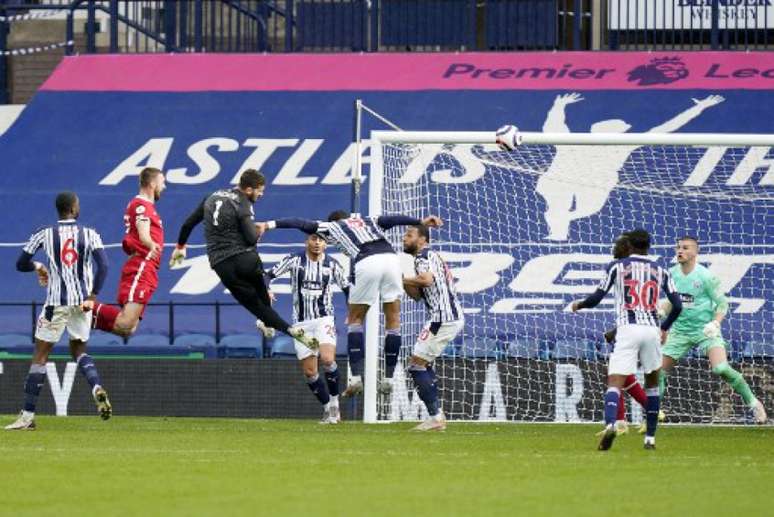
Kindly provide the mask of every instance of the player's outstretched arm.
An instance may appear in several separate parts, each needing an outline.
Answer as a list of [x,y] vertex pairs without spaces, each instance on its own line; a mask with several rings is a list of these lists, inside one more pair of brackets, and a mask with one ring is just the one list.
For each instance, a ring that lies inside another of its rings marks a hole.
[[574,313],[581,309],[592,308],[596,307],[602,300],[612,287],[614,285],[617,274],[618,261],[613,261],[606,268],[605,276],[594,292],[581,301],[572,302],[571,309]]
[[186,257],[186,245],[191,233],[196,226],[204,220],[204,206],[205,200],[203,200],[188,217],[181,227],[178,237],[177,244],[169,263],[170,267],[174,267],[180,264]]
[[266,231],[277,228],[278,229],[297,229],[303,231],[304,233],[311,234],[317,233],[321,222],[299,218],[284,218],[279,220],[268,221],[265,223],[259,223],[259,225],[263,225],[264,231]]
[[434,215],[430,215],[422,219],[410,216],[396,214],[394,215],[384,215],[376,218],[376,223],[383,229],[388,230],[397,226],[416,226],[420,224],[435,228],[442,226],[443,222],[441,218]]

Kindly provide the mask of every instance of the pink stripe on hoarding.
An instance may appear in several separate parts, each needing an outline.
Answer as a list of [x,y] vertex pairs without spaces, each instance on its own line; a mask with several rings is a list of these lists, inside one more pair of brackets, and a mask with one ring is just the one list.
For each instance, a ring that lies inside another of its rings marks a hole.
[[574,90],[723,89],[774,89],[774,53],[704,52],[649,53],[643,52],[524,52],[520,53],[458,53],[292,54],[181,54],[111,55],[66,57],[41,88],[48,91],[127,91],[150,92],[236,91],[360,91],[570,89]]

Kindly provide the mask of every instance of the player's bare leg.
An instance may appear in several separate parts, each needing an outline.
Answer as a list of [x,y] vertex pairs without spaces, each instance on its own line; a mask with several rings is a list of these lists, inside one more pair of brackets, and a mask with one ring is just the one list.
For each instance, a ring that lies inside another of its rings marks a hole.
[[732,388],[737,393],[742,397],[746,405],[752,410],[756,423],[761,424],[765,424],[767,420],[767,415],[764,406],[754,395],[748,384],[744,379],[741,373],[731,367],[728,363],[726,350],[724,346],[713,346],[708,349],[707,354],[713,373],[723,378]]
[[6,430],[35,430],[36,426],[34,418],[37,399],[45,382],[46,372],[46,365],[53,343],[51,343],[36,339],[30,369],[24,384],[25,399],[24,408],[20,413],[17,420],[5,427]]
[[348,337],[347,335],[348,349],[349,365],[352,376],[349,380],[348,385],[342,395],[344,398],[354,396],[362,392],[363,388],[362,376],[363,372],[364,346],[364,323],[367,312],[370,306],[365,304],[349,304],[347,321],[348,325]]
[[446,428],[446,421],[445,416],[438,403],[438,392],[435,374],[428,361],[413,354],[410,359],[408,369],[416,387],[420,398],[426,406],[429,416],[429,418],[412,429],[412,431],[444,431]]
[[394,301],[383,303],[383,310],[385,318],[385,340],[384,344],[385,366],[385,377],[379,380],[378,388],[381,393],[388,394],[392,391],[392,379],[399,356],[402,343],[400,331],[400,299]]
[[145,305],[131,302],[125,305],[116,319],[114,324],[113,333],[123,337],[129,337],[135,332],[139,324],[140,319],[144,311]]
[[109,400],[107,392],[102,386],[100,378],[93,360],[86,352],[86,342],[78,340],[70,339],[70,352],[73,359],[76,363],[80,372],[83,374],[92,389],[92,396],[96,405],[98,413],[103,420],[109,419],[112,415],[112,406]]

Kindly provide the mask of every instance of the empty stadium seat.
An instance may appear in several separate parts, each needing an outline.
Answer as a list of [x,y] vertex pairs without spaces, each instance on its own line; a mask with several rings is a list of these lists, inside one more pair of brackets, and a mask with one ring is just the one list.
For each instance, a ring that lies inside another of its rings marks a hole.
[[174,338],[173,346],[185,346],[199,348],[212,347],[213,349],[216,345],[215,336],[208,334],[190,333],[192,334],[182,334]]
[[774,358],[774,343],[748,342],[745,346],[742,354],[743,358]]
[[161,348],[170,347],[169,337],[167,335],[157,334],[138,334],[129,338],[127,345],[133,347],[137,347],[152,348],[156,347]]
[[10,347],[22,345],[32,345],[32,337],[28,334],[0,334],[0,348]]
[[279,334],[270,341],[271,353],[271,357],[296,357],[294,341],[291,337],[283,334]]
[[111,333],[103,332],[92,332],[88,341],[88,345],[90,350],[96,347],[125,346],[123,338]]
[[263,355],[263,338],[257,334],[234,334],[226,336],[218,343],[217,352],[217,356],[221,358],[261,358]]
[[477,340],[467,340],[463,341],[459,349],[459,354],[461,357],[472,358],[498,358],[502,353],[499,341],[494,339],[479,339]]
[[525,358],[529,358],[536,359],[540,357],[541,348],[541,344],[540,340],[518,339],[508,343],[506,349],[506,355],[510,357]]
[[595,358],[596,353],[593,345],[591,342],[583,340],[560,340],[555,342],[551,355],[555,359],[580,359],[591,360]]

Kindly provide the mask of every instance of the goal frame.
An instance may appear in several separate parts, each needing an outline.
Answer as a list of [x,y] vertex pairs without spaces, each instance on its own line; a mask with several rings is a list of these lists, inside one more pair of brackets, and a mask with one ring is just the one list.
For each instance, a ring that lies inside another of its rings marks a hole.
[[[523,132],[519,131],[520,145],[540,144],[547,145],[595,145],[600,146],[623,145],[665,145],[707,147],[711,146],[742,147],[752,147],[757,146],[774,147],[774,134],[714,133],[595,133]],[[384,177],[382,143],[430,144],[449,144],[496,145],[496,135],[494,131],[415,131],[375,130],[370,132],[370,146],[371,152],[367,215],[376,216],[382,215],[383,181]],[[368,311],[365,323],[364,394],[363,423],[388,423],[378,420],[377,389],[379,347],[380,309]],[[361,177],[362,163],[358,160],[356,176]]]

